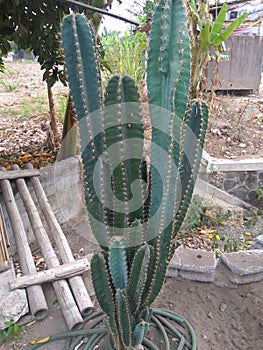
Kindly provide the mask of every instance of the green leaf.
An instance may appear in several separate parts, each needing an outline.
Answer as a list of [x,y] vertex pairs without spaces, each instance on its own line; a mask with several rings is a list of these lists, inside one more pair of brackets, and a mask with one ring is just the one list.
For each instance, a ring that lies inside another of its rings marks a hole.
[[13,333],[14,335],[18,334],[19,330],[19,326],[16,324],[14,324],[13,327]]
[[199,35],[199,40],[200,46],[202,51],[206,52],[208,51],[211,44],[210,41],[210,25],[209,23],[204,27],[203,27]]
[[227,5],[225,2],[222,7],[217,16],[213,26],[211,30],[210,37],[210,42],[213,42],[220,33],[223,27],[227,10]]
[[223,42],[228,39],[235,29],[239,27],[247,17],[249,15],[246,13],[241,16],[241,17],[237,19],[232,23],[219,35],[218,34],[217,38],[210,43],[214,46],[219,46]]
[[195,16],[197,20],[199,29],[201,30],[202,26],[202,23],[199,15],[198,8],[197,8],[195,0],[190,0],[190,7],[192,11],[192,12]]

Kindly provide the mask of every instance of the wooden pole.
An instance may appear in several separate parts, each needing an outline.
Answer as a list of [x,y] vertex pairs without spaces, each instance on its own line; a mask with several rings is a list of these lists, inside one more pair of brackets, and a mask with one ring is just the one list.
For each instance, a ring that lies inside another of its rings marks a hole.
[[[37,209],[27,187],[24,179],[21,178],[16,180],[16,184],[21,198],[25,207],[31,225],[35,236],[38,242],[41,251],[44,257],[46,264],[48,268],[57,267],[60,265],[59,261],[53,248],[42,222]],[[53,287],[57,296],[60,307],[69,329],[72,330],[76,330],[81,328],[83,324],[83,320],[74,299],[66,280],[58,280],[52,282]],[[14,164],[13,168],[17,170],[18,166]]]
[[9,255],[7,245],[7,239],[6,230],[3,218],[3,214],[1,204],[0,206],[0,265],[5,262],[8,262],[9,260]]
[[56,267],[50,268],[47,270],[40,271],[34,274],[19,277],[13,280],[9,281],[9,285],[11,290],[28,287],[32,285],[40,284],[50,282],[61,279],[65,279],[73,276],[81,274],[89,270],[90,266],[88,258],[85,258],[74,261],[76,262],[67,263]]
[[24,170],[21,172],[20,170],[16,171],[16,170],[11,171],[1,170],[0,173],[0,180],[6,179],[11,180],[18,178],[22,178],[35,176],[39,176],[40,174],[39,170],[37,169],[31,169],[29,170]]
[[[12,229],[16,246],[18,256],[23,274],[26,275],[36,272],[36,269],[27,238],[27,237],[20,214],[16,204],[10,182],[7,180],[1,180],[0,185],[2,192],[7,212],[9,216]],[[27,292],[28,300],[30,308],[32,315],[37,319],[42,319],[46,317],[48,308],[44,294],[41,285],[35,285],[27,288]],[[4,168],[0,168],[0,170],[4,170]]]
[[[49,203],[46,195],[38,178],[33,176],[30,180],[33,187],[41,209],[43,213],[53,238],[58,249],[63,263],[73,262],[75,259],[73,255],[68,242],[57,220]],[[82,277],[76,276],[69,279],[69,282],[76,301],[81,312],[84,317],[89,314],[94,307],[86,288],[84,283]],[[32,164],[26,164],[27,169],[32,169]]]

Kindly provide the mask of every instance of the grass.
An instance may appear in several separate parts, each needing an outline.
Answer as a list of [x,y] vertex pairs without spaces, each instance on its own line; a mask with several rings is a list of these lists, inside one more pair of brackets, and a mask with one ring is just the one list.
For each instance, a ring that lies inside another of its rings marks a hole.
[[0,107],[0,116],[2,115],[7,119],[11,118],[11,119],[15,118],[16,121],[20,121],[29,119],[30,118],[35,115],[42,115],[48,113],[48,107],[47,96],[43,95],[39,95],[21,99],[19,102],[15,103],[11,106],[8,106]]
[[[0,73],[0,91],[5,94],[6,92],[6,100],[1,98],[0,109],[0,118],[7,120],[22,121],[35,116],[41,117],[42,116],[49,117],[49,109],[47,91],[45,87],[39,88],[37,84],[32,90],[24,90],[23,85],[19,86],[17,82],[17,76],[23,74],[23,66],[25,65],[35,63],[37,66],[37,62],[30,61],[28,62],[17,64],[10,63],[6,64],[4,73]],[[59,121],[63,122],[67,104],[67,98],[65,95],[65,90],[60,90],[60,88],[55,88],[53,91],[55,110]],[[15,91],[15,95],[7,95]],[[40,79],[42,76],[42,72],[40,72]],[[34,70],[34,76],[36,75]]]
[[57,112],[58,118],[60,122],[63,122],[64,116],[66,111],[68,98],[66,97],[68,96],[58,96],[55,101],[55,107]]
[[14,70],[10,68],[9,69],[5,69],[4,74],[5,76],[10,77],[11,77],[16,74]]
[[17,84],[15,83],[11,83],[4,79],[0,79],[0,86],[1,84],[4,88],[5,92],[11,92],[16,90],[17,88]]
[[[19,102],[15,103],[11,106],[0,106],[0,117],[3,116],[7,119],[11,118],[16,120],[14,121],[20,121],[27,120],[32,117],[39,116],[48,115],[49,111],[48,101],[47,94],[44,93],[40,95],[27,97],[20,100]],[[55,102],[55,108],[59,121],[63,122],[65,112],[67,104],[67,97],[63,96],[54,96]]]

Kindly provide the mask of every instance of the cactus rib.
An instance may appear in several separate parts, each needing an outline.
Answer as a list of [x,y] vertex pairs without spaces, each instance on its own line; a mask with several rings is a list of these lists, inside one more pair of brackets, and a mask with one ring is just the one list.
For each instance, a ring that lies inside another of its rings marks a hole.
[[176,234],[180,227],[186,214],[192,195],[200,164],[208,121],[208,106],[198,101],[192,101],[187,111],[185,118],[185,134],[182,143],[182,148],[183,152],[181,156],[180,173],[179,171],[177,182],[178,180],[177,186],[180,185],[181,189],[180,197],[178,197],[176,202],[179,203],[173,225],[173,236]]
[[150,258],[151,251],[149,246],[145,244],[145,245],[140,247],[137,251],[135,255],[131,269],[128,288],[128,294],[131,307],[131,313],[136,314],[141,306],[141,298],[145,287],[145,283],[147,279],[147,274],[149,266]]
[[[138,90],[133,79],[126,75],[115,75],[109,81],[106,90],[104,108],[106,136],[107,148],[111,150],[108,153],[108,158],[110,163],[112,175],[113,203],[115,209],[113,222],[115,227],[126,228],[136,219],[143,220],[143,206],[133,209],[134,196],[139,197],[139,204],[145,196],[141,176],[141,158],[143,151],[143,129]],[[121,205],[122,213],[117,210],[116,201],[121,201]],[[132,185],[139,179],[139,184],[134,191]]]
[[126,253],[125,248],[126,250],[127,243],[124,237],[120,236],[115,236],[110,239],[109,259],[109,268],[113,284],[114,284],[115,289],[126,289],[128,279],[127,264]]
[[[101,93],[100,76],[97,63],[97,58],[95,48],[94,34],[85,16],[78,14],[71,14],[64,18],[62,25],[62,38],[68,76],[69,85],[77,116],[79,128],[81,151],[84,170],[85,196],[87,206],[92,230],[94,234],[98,233],[99,241],[101,245],[107,245],[107,233],[105,225],[99,224],[104,221],[105,211],[97,195],[93,177],[94,169],[97,161],[100,156],[105,150],[105,138],[103,132],[97,132],[97,130],[103,130],[103,115],[101,111],[101,101],[102,97]],[[100,188],[100,197],[103,197],[103,188]]]
[[91,269],[93,285],[99,304],[103,312],[107,315],[110,329],[115,340],[118,339],[117,332],[117,328],[115,318],[115,311],[114,296],[113,291],[111,287],[111,283],[109,273],[107,269],[107,263],[103,254],[99,252],[93,255],[91,262]]
[[117,312],[116,310],[117,318],[118,322],[119,332],[121,336],[121,340],[124,345],[124,346],[129,347],[131,344],[131,316],[126,292],[127,291],[118,289],[116,292],[116,306]]

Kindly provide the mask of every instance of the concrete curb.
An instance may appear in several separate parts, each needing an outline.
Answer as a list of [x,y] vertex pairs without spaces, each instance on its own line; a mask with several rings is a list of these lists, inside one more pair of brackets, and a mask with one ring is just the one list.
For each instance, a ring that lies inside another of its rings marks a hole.
[[[244,208],[249,204],[257,208],[261,207],[261,200],[257,197],[256,188],[262,188],[263,184],[263,158],[256,159],[234,160],[224,160],[211,157],[207,152],[203,152],[201,165],[199,175],[201,179],[217,188],[223,192],[223,197],[226,193],[233,196],[232,200],[228,195],[224,200],[228,203],[229,198],[232,202],[234,197],[236,201],[241,200],[240,206]],[[217,196],[222,197],[221,191],[217,192],[215,191]]]

